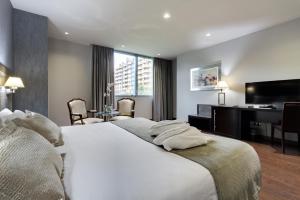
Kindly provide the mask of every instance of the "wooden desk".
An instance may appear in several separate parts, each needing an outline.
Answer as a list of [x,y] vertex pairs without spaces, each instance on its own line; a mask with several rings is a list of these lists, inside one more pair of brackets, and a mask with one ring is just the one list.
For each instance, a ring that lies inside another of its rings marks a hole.
[[250,122],[273,123],[279,123],[282,119],[282,110],[278,109],[267,109],[240,107],[216,106],[212,106],[212,121],[213,133],[214,133],[234,138],[246,140],[250,139]]
[[[259,108],[237,107],[224,106],[212,105],[203,105],[199,104],[197,110],[201,111],[196,115],[189,115],[189,121],[191,125],[196,127],[202,130],[206,130],[216,134],[228,137],[244,140],[250,140],[250,122],[273,123],[279,123],[282,119],[282,109],[263,109]],[[211,108],[210,112],[207,112],[207,107]],[[210,121],[211,125],[207,126],[207,121]],[[199,105],[202,108],[202,106],[206,109],[199,109]],[[210,113],[211,118],[210,116],[206,113]],[[203,113],[202,110],[206,110]]]
[[212,132],[211,123],[212,125],[211,120],[211,116],[203,115],[199,115],[195,114],[197,115],[189,115],[188,117],[188,121],[190,125],[195,127],[205,132]]

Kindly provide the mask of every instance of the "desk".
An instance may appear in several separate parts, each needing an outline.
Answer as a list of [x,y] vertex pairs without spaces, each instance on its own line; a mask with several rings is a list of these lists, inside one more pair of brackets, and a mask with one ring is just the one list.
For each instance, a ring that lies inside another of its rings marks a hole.
[[189,115],[188,117],[188,121],[190,125],[195,127],[201,130],[206,132],[210,132],[212,131],[211,124],[212,124],[211,121],[211,116],[209,115],[210,116],[204,115],[196,114],[194,115]]
[[238,138],[244,140],[248,140],[251,138],[249,132],[250,134],[250,122],[270,123],[275,124],[281,124],[282,118],[282,111],[284,110],[276,109],[263,109],[245,108],[241,108],[239,109],[240,115],[240,132],[238,136]]
[[212,120],[213,125],[212,125],[214,133],[238,139],[246,140],[250,139],[250,122],[273,123],[279,124],[282,119],[282,110],[278,109],[265,109],[241,107],[214,106],[212,106]]
[[[201,117],[201,110],[204,109],[199,109],[199,105],[201,108],[202,106],[207,108],[207,106],[211,109],[210,116],[211,126],[211,131],[212,133],[228,137],[236,138],[237,139],[246,140],[250,139],[250,122],[273,123],[279,123],[282,119],[282,109],[262,109],[258,108],[238,107],[223,106],[211,105],[203,105],[199,104],[198,107],[198,111],[200,110],[199,114]],[[204,114],[207,115],[207,109],[206,110]],[[193,124],[197,123],[194,120]]]

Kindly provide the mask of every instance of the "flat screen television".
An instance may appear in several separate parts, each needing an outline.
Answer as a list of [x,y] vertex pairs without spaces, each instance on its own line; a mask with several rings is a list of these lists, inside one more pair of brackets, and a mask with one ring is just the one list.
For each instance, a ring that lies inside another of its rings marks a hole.
[[245,88],[246,104],[266,104],[270,105],[279,104],[286,102],[300,102],[300,79],[295,79],[291,80],[285,80],[273,81],[259,82],[247,83],[245,84]]

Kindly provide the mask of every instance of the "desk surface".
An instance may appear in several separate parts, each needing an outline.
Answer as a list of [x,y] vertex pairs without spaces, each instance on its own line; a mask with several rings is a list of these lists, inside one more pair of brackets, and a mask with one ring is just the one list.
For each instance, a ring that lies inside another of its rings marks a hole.
[[228,108],[232,108],[241,110],[252,111],[256,111],[271,112],[281,112],[284,110],[282,109],[278,109],[262,108],[252,108],[244,106],[228,106],[212,105],[212,107],[217,107]]
[[211,118],[211,114],[209,113],[210,114],[204,113],[206,114],[193,114],[189,115],[189,116],[201,118],[209,118],[210,119]]

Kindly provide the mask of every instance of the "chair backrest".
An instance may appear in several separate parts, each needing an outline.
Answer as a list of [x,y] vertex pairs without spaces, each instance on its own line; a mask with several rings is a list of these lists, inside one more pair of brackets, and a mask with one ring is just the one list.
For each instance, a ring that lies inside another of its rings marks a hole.
[[129,116],[134,117],[134,112],[133,112],[135,105],[135,100],[134,100],[130,98],[122,98],[117,101],[117,109],[121,116]]
[[290,103],[285,103],[284,106],[283,115],[282,130],[286,132],[295,132],[300,133],[300,102],[292,102]]
[[78,98],[74,98],[67,103],[69,111],[70,116],[71,124],[73,124],[73,122],[80,119],[80,117],[76,116],[71,115],[73,114],[81,114],[82,116],[82,118],[87,118],[87,113],[86,104],[85,100]]

